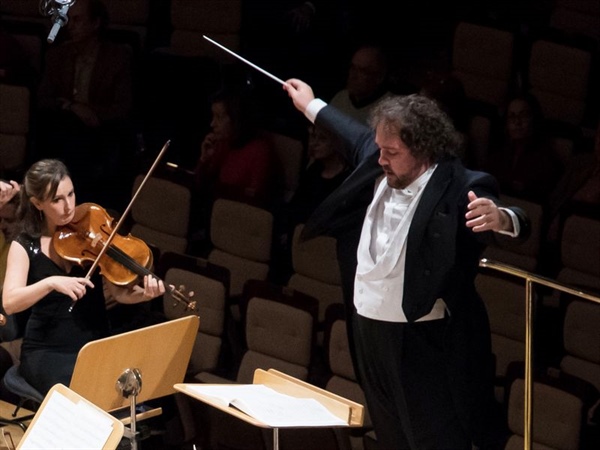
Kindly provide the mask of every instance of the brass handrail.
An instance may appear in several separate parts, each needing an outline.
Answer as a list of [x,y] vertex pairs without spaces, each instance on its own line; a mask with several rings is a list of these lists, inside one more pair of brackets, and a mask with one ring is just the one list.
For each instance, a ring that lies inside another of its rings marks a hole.
[[479,266],[492,269],[521,278],[525,279],[526,285],[526,294],[525,317],[526,324],[525,337],[525,378],[524,401],[524,450],[531,450],[532,436],[532,423],[533,409],[532,386],[533,382],[532,377],[532,371],[533,363],[532,359],[533,327],[533,283],[549,287],[600,304],[600,297],[593,295],[542,276],[537,275],[503,263],[484,258],[479,261]]

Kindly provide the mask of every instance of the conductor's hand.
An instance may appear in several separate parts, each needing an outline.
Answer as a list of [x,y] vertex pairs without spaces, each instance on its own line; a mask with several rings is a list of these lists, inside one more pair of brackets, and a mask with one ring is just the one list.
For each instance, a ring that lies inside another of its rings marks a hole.
[[467,220],[466,226],[470,228],[475,232],[492,231],[512,231],[512,222],[506,212],[501,210],[492,200],[482,197],[478,197],[473,191],[469,191],[468,194],[469,203],[467,207],[468,211],[465,216]]
[[283,86],[283,89],[287,92],[289,96],[292,100],[294,105],[300,112],[304,113],[308,105],[315,97],[312,88],[306,83],[298,79],[288,79]]
[[56,276],[48,277],[48,280],[55,291],[62,293],[70,297],[74,301],[81,299],[85,294],[88,287],[93,289],[94,285],[89,279],[82,277]]

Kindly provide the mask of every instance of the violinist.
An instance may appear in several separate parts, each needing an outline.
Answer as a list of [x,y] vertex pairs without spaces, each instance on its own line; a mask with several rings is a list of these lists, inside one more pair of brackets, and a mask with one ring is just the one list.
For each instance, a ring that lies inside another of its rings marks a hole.
[[149,275],[143,276],[143,285],[118,286],[110,282],[97,270],[87,277],[84,268],[59,256],[53,244],[53,237],[58,229],[70,223],[74,218],[76,207],[74,187],[67,168],[60,160],[44,159],[33,164],[25,174],[17,216],[20,229],[10,247],[2,296],[2,303],[6,312],[10,315],[31,308],[31,314],[26,326],[22,345],[20,371],[27,381],[44,395],[55,383],[62,383],[68,386],[79,350],[88,342],[107,336],[109,329],[104,299],[109,296],[121,303],[136,303],[145,302],[163,294],[165,290],[163,282]]

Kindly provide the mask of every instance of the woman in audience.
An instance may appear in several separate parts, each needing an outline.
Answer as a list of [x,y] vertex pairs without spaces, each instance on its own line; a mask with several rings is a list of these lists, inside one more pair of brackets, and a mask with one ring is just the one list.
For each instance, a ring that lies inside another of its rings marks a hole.
[[307,147],[309,163],[301,175],[298,187],[288,205],[289,217],[293,227],[299,223],[304,223],[317,206],[334,190],[339,186],[350,173],[350,165],[341,152],[342,142],[338,137],[326,129],[311,124],[308,131],[308,143]]
[[277,234],[279,239],[276,243],[279,247],[275,252],[277,261],[274,265],[275,277],[280,277],[282,282],[289,275],[291,268],[291,244],[295,227],[299,224],[305,223],[308,218],[321,202],[343,182],[352,170],[348,161],[342,156],[341,147],[343,143],[338,137],[326,129],[310,124],[308,131],[307,151],[308,155],[308,165],[301,174],[298,186],[293,196],[278,217]]
[[222,89],[211,98],[211,107],[212,119],[210,125],[211,129],[202,141],[199,155],[194,172],[194,219],[197,223],[191,224],[195,234],[207,234],[213,202],[218,198],[226,198],[262,207],[269,208],[275,200],[273,191],[274,159],[270,142],[259,134],[257,122],[257,114],[249,94],[235,89]]
[[562,173],[563,168],[550,143],[549,137],[544,127],[544,120],[540,106],[536,98],[530,94],[520,94],[513,97],[508,104],[503,125],[503,136],[493,143],[487,163],[487,171],[494,175],[499,181],[502,193],[508,195],[540,203],[544,203],[551,190]]
[[273,172],[273,158],[271,146],[268,140],[259,135],[255,112],[252,108],[251,99],[244,94],[233,90],[222,90],[211,99],[212,120],[210,124],[211,130],[205,137],[201,145],[200,153],[195,170],[196,187],[204,193],[207,189],[212,192],[214,197],[226,197],[262,206],[270,204],[270,179]]

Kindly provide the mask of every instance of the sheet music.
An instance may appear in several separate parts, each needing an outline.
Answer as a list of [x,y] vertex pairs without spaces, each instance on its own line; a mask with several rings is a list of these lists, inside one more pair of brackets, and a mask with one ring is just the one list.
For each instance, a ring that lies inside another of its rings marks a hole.
[[62,449],[71,449],[75,450],[88,449],[103,449],[113,429],[113,425],[110,418],[98,413],[97,409],[82,401],[75,403],[59,392],[53,390],[41,414],[37,417],[35,425],[20,445],[20,449],[51,449],[55,450]]
[[197,385],[189,386],[189,390],[214,399],[225,406],[232,406],[238,409],[265,424],[274,427],[300,427],[347,426],[348,423],[334,415],[329,410],[316,400],[312,398],[299,398],[280,393],[262,384],[245,384],[241,385]]

